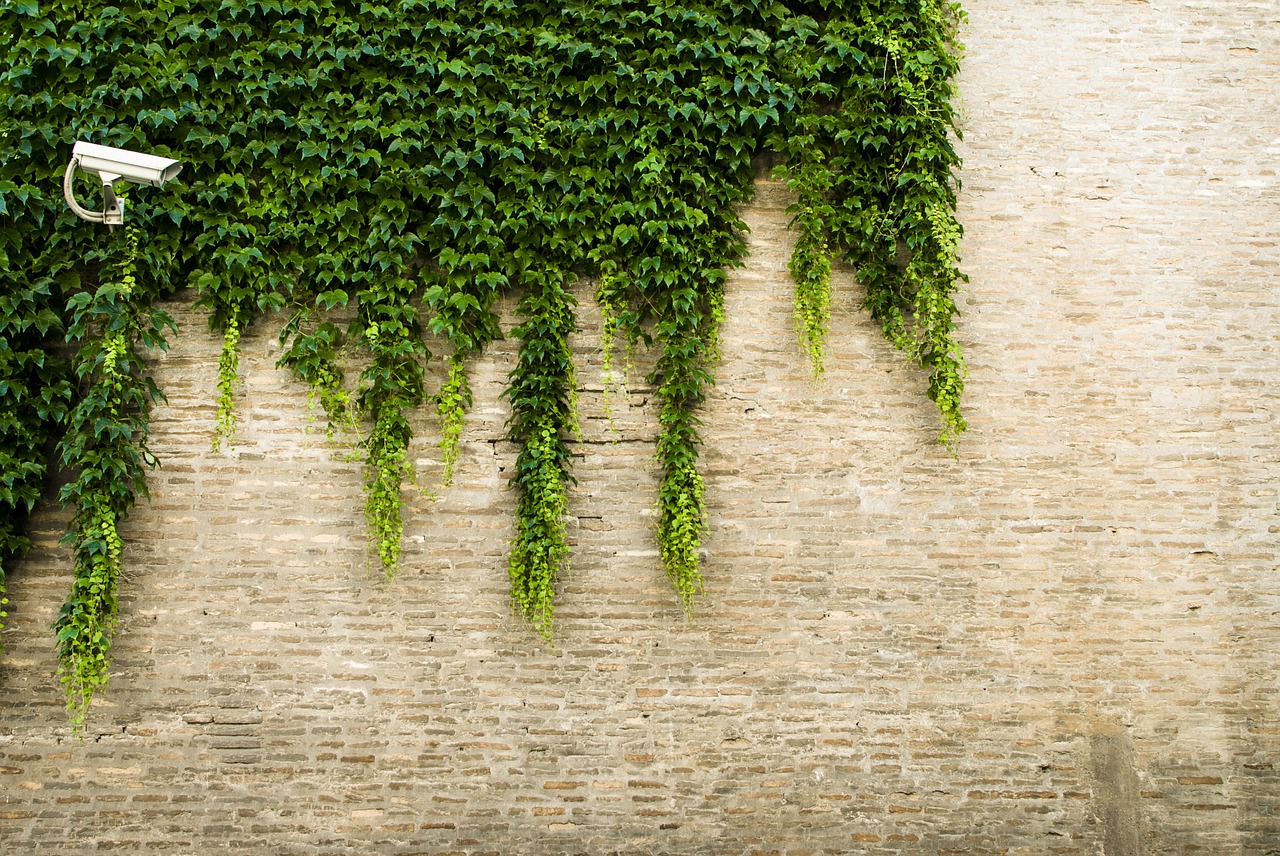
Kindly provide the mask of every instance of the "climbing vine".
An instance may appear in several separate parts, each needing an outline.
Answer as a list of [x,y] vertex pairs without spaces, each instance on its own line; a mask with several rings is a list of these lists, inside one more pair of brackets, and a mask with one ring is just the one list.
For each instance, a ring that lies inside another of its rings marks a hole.
[[822,166],[822,150],[806,148],[801,150],[797,161],[786,169],[792,188],[798,192],[798,200],[791,208],[797,240],[788,265],[795,285],[794,314],[800,346],[809,359],[815,375],[820,376],[825,373],[825,345],[830,314],[831,292],[831,259],[826,224],[835,214],[826,198],[832,179],[831,173]]
[[615,305],[612,301],[616,275],[611,271],[601,272],[596,291],[595,299],[600,311],[601,324],[600,368],[602,383],[602,409],[611,426],[613,418],[612,396],[616,390],[622,387],[615,370],[614,361],[614,352],[619,330],[618,314],[620,307]]
[[964,16],[959,4],[945,0],[868,0],[858,4],[830,4],[790,24],[787,67],[798,96],[794,116],[771,135],[771,143],[788,157],[782,173],[799,197],[792,210],[799,235],[790,267],[796,280],[796,310],[802,345],[820,373],[830,297],[828,239],[855,268],[866,291],[864,304],[890,341],[929,373],[928,396],[936,403],[944,423],[939,440],[953,451],[967,424],[959,408],[967,369],[954,334],[954,288],[966,279],[958,267],[957,248],[962,231],[955,214],[959,157],[951,141],[960,134],[953,104],[960,51],[956,31]]
[[[25,520],[39,500],[48,468],[44,453],[64,422],[72,395],[70,365],[52,346],[64,332],[62,315],[56,303],[56,280],[47,274],[0,291],[0,481],[0,631],[4,627],[6,569],[11,561],[26,554],[31,544],[24,532]],[[29,247],[23,240],[13,240],[15,230],[0,230],[0,242],[9,239],[7,246],[0,244],[0,271],[22,261]],[[59,275],[69,282],[75,278],[66,271]],[[0,195],[0,216],[4,213],[4,198]]]
[[407,415],[425,400],[423,368],[427,354],[412,297],[418,288],[409,280],[397,279],[379,289],[360,294],[360,318],[357,323],[364,332],[359,344],[370,353],[371,365],[362,373],[358,401],[360,411],[372,424],[372,430],[361,443],[365,451],[365,513],[373,550],[387,579],[393,577],[399,568],[403,527],[401,492],[413,473],[407,450],[413,432]]
[[280,334],[281,343],[290,345],[278,362],[278,366],[288,366],[308,387],[308,405],[310,410],[320,409],[326,418],[326,438],[333,440],[341,433],[354,433],[356,413],[349,390],[344,386],[345,374],[341,366],[341,353],[344,349],[346,338],[338,326],[329,321],[320,322],[314,329],[304,332],[302,328],[311,315],[309,309],[303,308],[295,312]]
[[444,471],[441,480],[444,488],[452,485],[460,452],[460,442],[465,423],[465,412],[472,402],[472,395],[466,374],[466,366],[462,354],[456,353],[450,359],[447,378],[437,397],[437,414],[440,420],[441,438],[439,444]]
[[223,344],[217,368],[217,409],[212,449],[217,452],[221,447],[222,443],[234,441],[236,422],[234,403],[234,389],[238,374],[240,329],[237,318],[232,316],[227,321],[223,337]]
[[568,336],[573,328],[573,296],[566,291],[564,272],[534,268],[529,274],[541,282],[522,302],[520,310],[524,320],[514,333],[521,339],[518,368],[513,371],[507,394],[512,406],[512,436],[521,444],[512,481],[518,495],[516,531],[508,563],[512,599],[516,607],[544,637],[551,638],[555,579],[568,558],[565,518],[568,512],[567,487],[571,480],[569,469],[570,453],[567,442],[574,416],[570,401]]
[[138,230],[130,228],[123,234],[120,259],[108,265],[111,272],[94,292],[80,291],[69,300],[68,340],[80,343],[73,364],[82,389],[58,448],[62,464],[77,474],[62,490],[59,498],[74,513],[66,540],[74,549],[72,589],[53,626],[58,642],[59,672],[73,726],[81,729],[93,695],[107,683],[110,649],[118,615],[118,585],[123,566],[123,545],[118,528],[139,494],[146,495],[146,468],[156,462],[145,448],[150,408],[160,395],[137,348],[165,348],[164,332],[173,325],[164,311],[148,306],[147,295],[137,287]]
[[[605,322],[605,373],[612,375],[612,341],[655,346],[657,546],[679,603],[691,613],[700,590],[708,487],[699,470],[699,410],[713,381],[727,273],[746,249],[737,208],[752,193],[752,156],[768,145],[786,156],[782,175],[794,190],[796,325],[800,346],[820,375],[830,314],[832,258],[853,263],[866,289],[865,306],[891,340],[929,373],[929,394],[942,413],[942,441],[953,447],[961,430],[964,365],[954,334],[957,249],[954,86],[960,7],[942,0],[793,3],[770,0],[688,0],[657,6],[630,0],[378,0],[357,5],[338,0],[149,0],[102,6],[74,0],[4,4],[0,27],[13,36],[0,50],[0,153],[0,310],[0,465],[0,560],[7,563],[27,546],[21,528],[46,476],[45,445],[60,438],[64,464],[81,474],[66,497],[76,510],[77,576],[84,594],[58,628],[76,717],[105,679],[105,649],[76,647],[109,641],[122,551],[115,527],[145,486],[145,415],[154,391],[133,348],[161,342],[145,306],[189,288],[223,344],[215,379],[214,447],[234,443],[240,343],[267,312],[285,312],[280,363],[305,385],[332,438],[350,432],[363,459],[366,521],[373,561],[389,577],[399,568],[415,411],[433,401],[445,490],[454,479],[471,396],[467,363],[502,335],[496,306],[507,295],[518,301],[517,359],[508,379],[516,517],[508,567],[513,605],[544,636],[552,633],[556,581],[566,568],[578,384],[570,338],[578,325],[574,282],[591,281]],[[57,191],[59,172],[76,138],[171,155],[186,165],[176,182],[137,194],[128,217],[149,238],[137,256],[68,215]],[[66,338],[80,345],[74,368],[89,393],[72,410],[73,371],[59,347]],[[443,344],[447,365],[438,384],[428,373],[428,336]],[[99,464],[105,446],[86,438],[112,424],[111,468]],[[145,299],[120,287],[126,269],[147,285]]]

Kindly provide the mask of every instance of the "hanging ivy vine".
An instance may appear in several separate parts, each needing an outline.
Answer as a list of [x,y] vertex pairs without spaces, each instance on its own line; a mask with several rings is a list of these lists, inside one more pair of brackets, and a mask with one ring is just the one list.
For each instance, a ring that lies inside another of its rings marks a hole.
[[[66,335],[59,298],[60,281],[70,286],[78,278],[66,267],[51,267],[24,281],[6,281],[0,291],[0,631],[7,616],[5,589],[7,567],[29,550],[31,543],[25,533],[26,520],[40,498],[48,471],[46,449],[58,437],[70,405],[73,387],[69,362],[60,354],[56,343]],[[31,269],[36,223],[0,230],[0,270]],[[16,198],[30,191],[12,181],[0,181],[0,223],[7,213],[6,197]]]
[[[954,114],[958,5],[932,0],[793,3],[768,0],[691,0],[656,6],[629,0],[344,2],[340,0],[157,0],[101,6],[75,0],[15,1],[0,7],[0,28],[13,34],[3,54],[0,186],[1,340],[0,497],[0,559],[7,563],[27,546],[20,528],[46,477],[45,446],[60,437],[63,463],[79,475],[66,497],[76,511],[77,580],[87,581],[57,625],[76,718],[105,679],[106,649],[76,647],[110,640],[122,547],[114,529],[145,484],[145,415],[154,394],[134,348],[161,344],[146,306],[189,286],[223,344],[216,377],[214,446],[234,443],[240,342],[265,313],[284,311],[281,364],[305,384],[332,437],[353,431],[364,463],[365,513],[375,564],[389,577],[399,568],[414,412],[433,401],[446,489],[455,475],[472,398],[467,363],[502,334],[495,306],[507,294],[518,299],[518,358],[507,385],[517,513],[508,566],[513,604],[540,634],[552,634],[556,579],[566,569],[577,383],[570,337],[578,324],[574,282],[591,279],[604,319],[608,371],[613,338],[659,349],[650,381],[658,398],[657,542],[679,603],[691,613],[699,592],[708,489],[699,469],[698,411],[713,381],[727,273],[746,249],[737,208],[752,193],[752,156],[767,144],[787,158],[782,174],[794,190],[796,325],[801,348],[821,375],[836,254],[857,267],[867,308],[889,338],[929,372],[929,393],[943,415],[942,441],[955,447],[965,367],[954,336],[956,257]],[[127,275],[104,273],[124,249],[64,212],[57,177],[76,138],[173,155],[187,164],[179,182],[137,194],[128,217],[149,239]],[[447,368],[437,390],[428,381],[427,334],[444,343]],[[58,356],[63,339],[78,344],[74,370],[92,393],[71,409],[72,363]],[[89,443],[90,431],[108,431],[113,444]],[[145,297],[118,284],[146,281]]]
[[77,471],[76,478],[61,489],[60,500],[74,512],[66,542],[74,548],[72,591],[53,624],[58,643],[59,672],[73,726],[81,728],[94,693],[106,684],[112,640],[118,617],[118,586],[123,567],[123,545],[118,528],[139,495],[147,495],[146,468],[156,463],[145,447],[151,405],[161,397],[137,348],[166,348],[165,332],[173,323],[163,311],[150,306],[146,292],[137,286],[138,231],[132,227],[122,234],[119,261],[111,260],[108,274],[94,292],[82,291],[70,298],[68,340],[80,343],[73,365],[81,390],[58,448],[62,464]]
[[855,267],[866,292],[865,305],[891,342],[929,373],[928,395],[938,406],[944,425],[939,440],[953,451],[967,424],[959,408],[967,369],[954,334],[954,288],[966,279],[959,269],[957,251],[962,229],[955,216],[959,156],[951,141],[959,135],[954,102],[960,50],[956,31],[964,16],[959,4],[945,0],[869,0],[856,4],[831,3],[790,22],[786,65],[798,95],[794,116],[771,135],[771,145],[788,157],[781,172],[799,198],[792,211],[798,236],[790,267],[796,282],[796,312],[802,345],[820,373],[830,298],[830,258],[827,240]]

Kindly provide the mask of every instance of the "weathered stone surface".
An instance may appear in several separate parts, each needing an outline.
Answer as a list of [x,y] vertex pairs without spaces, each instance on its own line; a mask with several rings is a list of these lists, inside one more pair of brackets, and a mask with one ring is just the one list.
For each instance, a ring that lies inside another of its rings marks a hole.
[[[38,547],[10,578],[11,613],[0,674],[0,851],[19,853],[493,853],[1027,853],[1274,853],[1280,837],[1278,510],[1280,323],[1280,9],[1272,1],[970,0],[965,100],[965,291],[960,331],[970,361],[969,432],[957,461],[931,443],[939,428],[923,383],[867,322],[850,272],[840,273],[826,382],[811,384],[792,334],[783,189],[764,181],[747,217],[752,257],[730,280],[720,381],[703,413],[710,516],[705,570],[709,589],[695,622],[685,622],[654,550],[653,403],[641,380],[645,354],[605,410],[595,320],[584,287],[579,359],[584,427],[572,500],[573,569],[563,579],[556,647],[545,647],[507,608],[505,558],[513,508],[500,388],[515,351],[499,342],[472,369],[476,395],[456,484],[436,499],[410,493],[403,574],[390,585],[369,574],[363,545],[359,469],[308,425],[304,391],[276,369],[275,329],[265,323],[245,336],[240,442],[223,454],[209,452],[217,342],[185,298],[170,306],[183,330],[155,368],[170,399],[155,418],[153,498],[125,526],[129,570],[111,687],[96,703],[85,741],[69,739],[48,629],[69,584],[63,514],[50,504],[33,521]],[[435,488],[437,424],[424,408],[413,450],[423,488]]]

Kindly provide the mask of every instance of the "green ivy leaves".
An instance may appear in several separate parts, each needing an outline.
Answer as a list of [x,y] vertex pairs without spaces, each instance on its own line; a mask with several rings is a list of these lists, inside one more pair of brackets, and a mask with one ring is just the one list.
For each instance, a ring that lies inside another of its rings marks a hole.
[[223,443],[234,441],[236,421],[234,402],[234,387],[238,377],[240,328],[238,318],[233,315],[228,318],[224,332],[222,349],[220,354],[217,371],[217,413],[212,449],[218,451]]
[[372,432],[361,442],[365,452],[366,517],[374,551],[387,578],[393,577],[398,570],[403,529],[401,489],[412,473],[407,448],[413,433],[407,415],[425,400],[424,367],[427,357],[417,308],[418,286],[408,279],[390,278],[359,294],[360,310],[355,327],[362,332],[357,342],[370,354],[371,362],[362,374],[357,400],[360,413],[373,422]]
[[[56,311],[54,284],[46,279],[0,292],[0,629],[5,621],[5,569],[10,561],[25,554],[31,544],[24,534],[25,521],[40,497],[48,468],[44,448],[54,439],[65,420],[72,397],[71,366],[50,345],[63,330],[61,312]],[[24,248],[15,246],[13,255],[17,258]]]
[[929,397],[937,404],[944,424],[939,440],[953,451],[966,423],[959,408],[967,369],[954,334],[954,288],[965,280],[956,253],[962,229],[955,216],[958,156],[950,140],[959,134],[953,104],[960,49],[955,29],[964,16],[959,4],[942,0],[869,0],[855,7],[832,3],[797,23],[787,41],[789,71],[800,100],[794,115],[770,139],[789,159],[781,172],[800,197],[792,212],[799,233],[791,267],[796,283],[796,314],[803,347],[820,374],[829,290],[828,240],[855,267],[867,293],[864,303],[888,339],[929,372]]
[[829,250],[827,223],[837,216],[826,198],[834,178],[824,164],[824,154],[820,149],[807,148],[800,151],[796,162],[787,168],[791,186],[798,191],[799,199],[791,209],[793,216],[792,227],[798,232],[789,267],[795,285],[794,316],[801,348],[809,359],[816,377],[825,372],[824,356],[831,301],[831,255]]
[[[90,509],[79,530],[105,533],[145,487],[139,458],[151,388],[131,349],[163,341],[146,308],[152,299],[191,286],[224,343],[217,374],[215,445],[234,440],[239,341],[263,313],[287,310],[281,362],[303,382],[335,431],[360,433],[370,547],[388,577],[399,567],[413,412],[430,397],[436,406],[446,487],[453,477],[471,396],[465,364],[501,335],[495,308],[505,294],[520,298],[519,355],[507,388],[516,458],[517,525],[509,565],[514,603],[540,633],[551,634],[555,580],[570,555],[565,527],[577,383],[569,338],[577,324],[570,282],[595,278],[608,337],[657,345],[659,551],[680,603],[690,612],[699,591],[707,488],[698,470],[697,411],[713,380],[726,269],[745,251],[737,207],[752,191],[751,155],[767,144],[787,155],[786,177],[796,192],[795,313],[800,346],[821,375],[836,252],[857,266],[869,310],[891,340],[927,371],[949,445],[961,431],[964,364],[954,336],[956,256],[954,113],[957,5],[939,0],[791,3],[768,0],[687,0],[660,6],[627,0],[531,0],[278,3],[273,0],[152,0],[91,9],[69,2],[9,4],[0,10],[0,27],[14,35],[2,54],[0,188],[0,466],[0,540],[0,562],[22,550],[21,516],[32,507],[45,471],[40,449],[65,432],[67,465],[128,487],[87,480],[72,499]],[[187,165],[178,183],[139,194],[128,216],[150,237],[134,264],[148,292],[127,294],[111,274],[121,249],[68,217],[56,192],[58,171],[75,138],[174,155]],[[113,364],[131,367],[72,411],[71,368],[54,347],[66,329],[83,342],[76,369],[93,391]],[[105,598],[115,566],[111,549],[85,548],[84,574]],[[428,391],[426,334],[443,341],[450,361],[441,387]],[[95,631],[86,623],[73,639],[110,636],[106,618]]]
[[137,284],[139,230],[128,228],[114,249],[119,254],[109,265],[110,274],[94,292],[79,292],[70,298],[69,340],[81,342],[73,364],[81,391],[57,448],[63,465],[77,474],[60,492],[60,500],[74,512],[66,542],[74,547],[74,578],[71,592],[53,624],[58,644],[59,672],[74,730],[82,729],[93,695],[107,683],[111,643],[118,616],[117,588],[123,567],[123,544],[117,528],[140,494],[147,495],[146,468],[156,463],[145,447],[151,405],[161,397],[136,347],[166,347],[164,334],[173,324],[164,313],[148,306],[150,295]]
[[444,471],[441,481],[444,487],[451,487],[460,453],[460,442],[465,423],[465,411],[472,403],[472,394],[467,378],[464,354],[455,352],[449,363],[448,376],[436,399],[441,435],[439,444]]
[[511,405],[511,435],[520,445],[512,485],[517,493],[517,523],[508,563],[512,602],[542,636],[551,639],[555,579],[570,554],[566,536],[567,488],[570,481],[570,453],[566,439],[575,429],[575,414],[572,404],[574,372],[568,338],[574,327],[574,297],[565,289],[569,276],[561,269],[532,264],[521,276],[530,288],[519,309],[524,320],[513,333],[520,339],[517,367],[512,371],[506,395]]

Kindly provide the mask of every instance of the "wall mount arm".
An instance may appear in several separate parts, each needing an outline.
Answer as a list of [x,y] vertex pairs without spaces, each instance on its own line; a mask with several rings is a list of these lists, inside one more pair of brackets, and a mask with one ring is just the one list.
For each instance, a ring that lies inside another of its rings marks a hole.
[[99,173],[103,183],[104,211],[92,211],[81,206],[75,198],[73,190],[73,180],[80,164],[80,157],[73,157],[66,170],[63,184],[64,196],[71,211],[81,219],[91,222],[105,224],[110,228],[123,224],[124,210],[124,202],[116,196],[113,186],[114,181],[121,176]]

